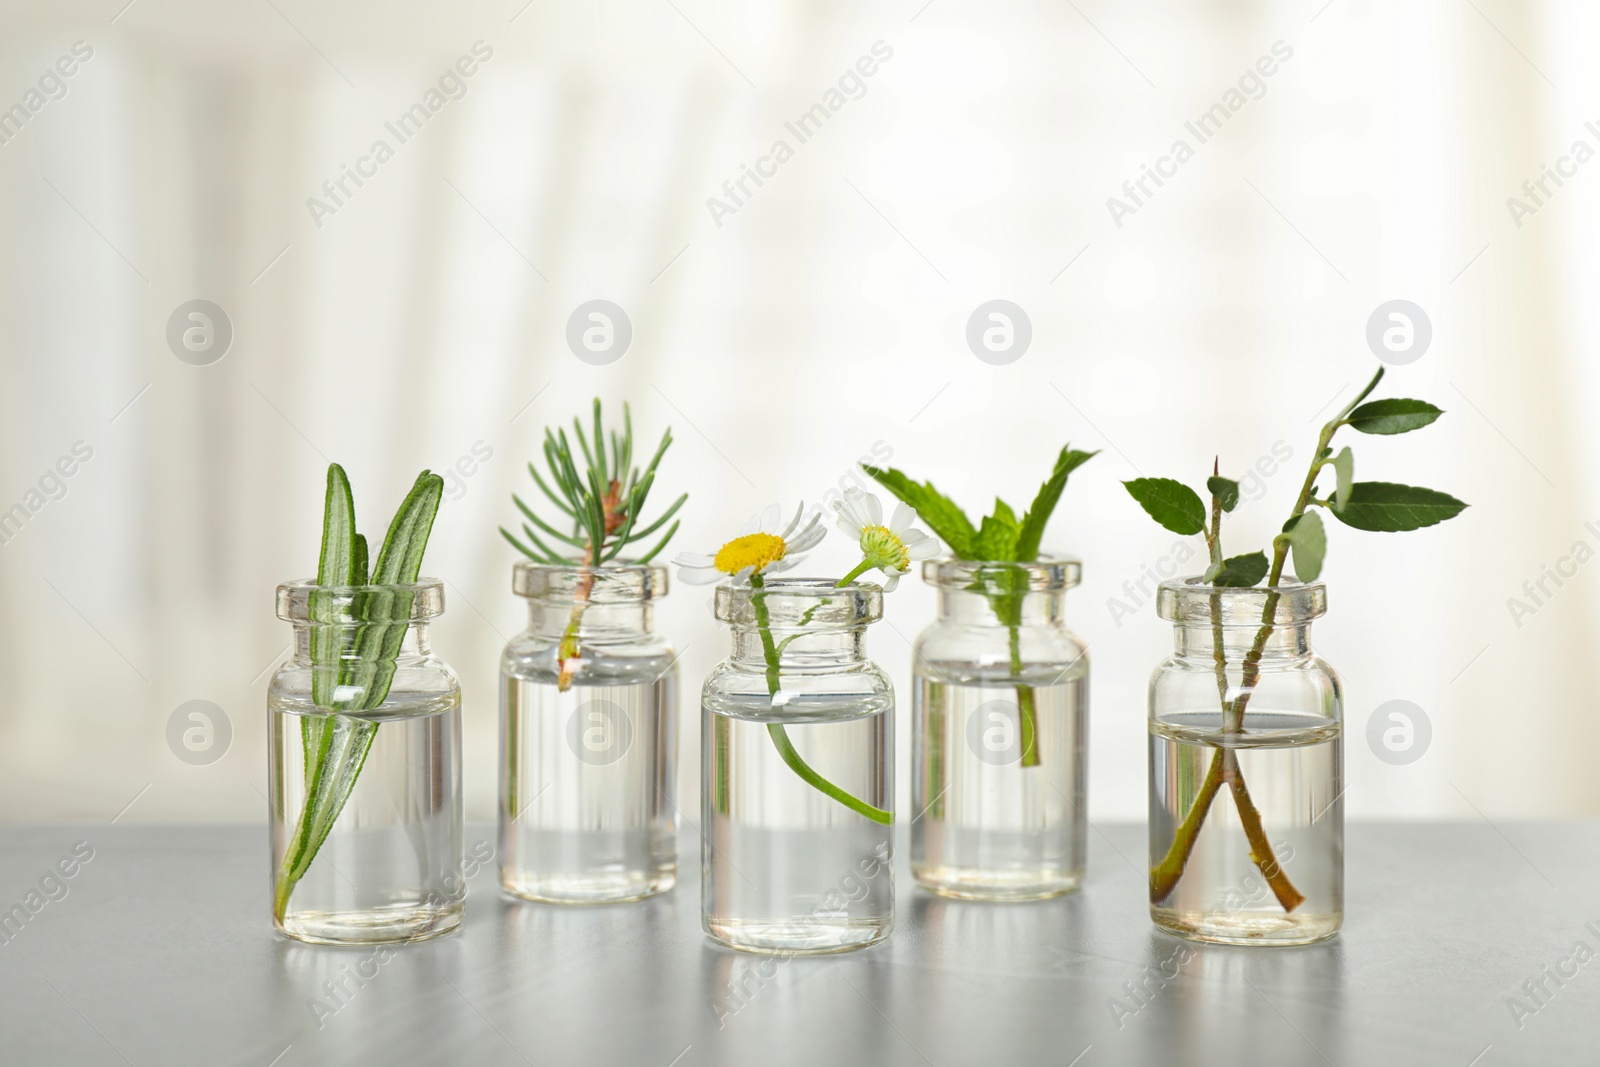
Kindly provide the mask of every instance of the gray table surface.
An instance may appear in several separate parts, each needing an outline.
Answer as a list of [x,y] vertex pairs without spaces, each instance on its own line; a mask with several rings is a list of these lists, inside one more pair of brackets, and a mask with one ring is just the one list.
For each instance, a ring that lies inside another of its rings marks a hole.
[[[1140,869],[1142,825],[1099,826],[1084,891],[1049,902],[1001,905],[945,901],[914,889],[900,849],[897,930],[886,945],[842,956],[770,962],[711,946],[699,929],[697,840],[686,826],[680,886],[665,897],[630,905],[562,909],[500,898],[491,865],[473,874],[464,928],[439,940],[399,948],[362,986],[346,977],[372,951],[305,946],[274,936],[268,917],[265,831],[258,827],[62,826],[0,829],[0,909],[21,901],[78,841],[95,853],[0,951],[0,1064],[11,1065],[443,1065],[738,1065],[1197,1064],[1475,1065],[1600,1064],[1600,822],[1352,825],[1347,832],[1347,923],[1337,940],[1296,950],[1199,946],[1179,975],[1136,1004],[1125,991],[1187,943],[1154,931],[1147,918]],[[323,983],[344,977],[349,995],[328,999]],[[490,827],[471,826],[468,844],[493,841]]]

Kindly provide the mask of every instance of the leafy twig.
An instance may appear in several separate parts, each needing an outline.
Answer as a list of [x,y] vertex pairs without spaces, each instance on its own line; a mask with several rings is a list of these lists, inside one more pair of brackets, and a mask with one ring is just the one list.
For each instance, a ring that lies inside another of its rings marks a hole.
[[[1205,531],[1206,508],[1194,491],[1172,479],[1142,478],[1124,483],[1130,494],[1160,525],[1183,536],[1205,532],[1211,561],[1203,578],[1215,587],[1253,587],[1265,577],[1267,585],[1260,626],[1243,662],[1240,687],[1229,701],[1222,635],[1220,592],[1213,591],[1210,602],[1224,742],[1218,745],[1200,789],[1174,836],[1166,855],[1150,870],[1151,901],[1157,903],[1169,896],[1181,878],[1217,791],[1228,782],[1254,860],[1286,913],[1294,911],[1305,899],[1282,871],[1239,769],[1236,746],[1227,742],[1242,733],[1246,710],[1260,678],[1260,662],[1274,630],[1284,568],[1292,550],[1297,580],[1308,584],[1320,576],[1326,548],[1325,531],[1314,507],[1325,507],[1344,524],[1363,530],[1406,531],[1433,525],[1457,515],[1467,505],[1439,491],[1388,483],[1353,482],[1353,456],[1349,447],[1334,456],[1330,443],[1343,425],[1368,434],[1395,434],[1423,428],[1443,412],[1421,400],[1398,398],[1363,403],[1385,375],[1381,367],[1363,390],[1323,427],[1308,471],[1288,520],[1273,541],[1270,567],[1263,552],[1223,559],[1220,544],[1221,512],[1233,510],[1238,498],[1238,484],[1213,474],[1207,483],[1212,495],[1212,529]],[[1315,484],[1322,468],[1334,467],[1337,485],[1331,499],[1319,497]]]

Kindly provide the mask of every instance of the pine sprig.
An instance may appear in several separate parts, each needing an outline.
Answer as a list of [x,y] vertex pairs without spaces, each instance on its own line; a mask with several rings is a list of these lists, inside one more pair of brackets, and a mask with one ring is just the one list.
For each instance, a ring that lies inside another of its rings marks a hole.
[[[669,427],[643,471],[633,465],[634,441],[630,410],[625,402],[622,432],[605,430],[600,399],[593,401],[592,428],[586,428],[581,419],[574,418],[571,439],[564,428],[546,429],[542,452],[548,472],[546,476],[530,461],[528,471],[544,497],[559,511],[561,518],[547,522],[521,497],[513,493],[513,502],[526,521],[521,524],[522,540],[502,526],[501,535],[531,561],[555,565],[602,566],[617,560],[628,547],[651,537],[676,514],[688,497],[684,493],[653,521],[642,525],[639,519],[655,479],[657,467],[672,441]],[[659,554],[680,527],[675,521],[647,552],[630,562],[647,563]],[[578,455],[574,454],[571,441],[577,440]]]

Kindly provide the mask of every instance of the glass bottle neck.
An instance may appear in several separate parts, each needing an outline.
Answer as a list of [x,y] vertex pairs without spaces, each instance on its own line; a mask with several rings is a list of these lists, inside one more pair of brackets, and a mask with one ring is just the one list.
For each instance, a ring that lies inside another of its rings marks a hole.
[[[809,670],[822,671],[842,669],[867,662],[864,645],[865,627],[811,632],[778,630],[767,638],[778,653],[780,665],[786,670]],[[766,650],[767,644],[758,628],[735,627],[733,631],[732,661],[743,669],[763,671],[767,668]]]
[[1274,625],[1263,639],[1262,628],[1258,626],[1243,627],[1237,626],[1215,627],[1197,622],[1174,624],[1175,651],[1180,658],[1201,658],[1210,661],[1214,660],[1219,634],[1221,647],[1227,659],[1236,663],[1255,651],[1259,645],[1262,660],[1305,657],[1311,653],[1309,638],[1310,622]]
[[652,633],[654,608],[647,602],[616,603],[583,601],[569,599],[529,599],[529,630],[542,636],[560,638],[576,622],[578,636],[586,643],[594,645],[632,641]]
[[940,588],[939,593],[939,620],[974,627],[1022,625],[1029,626],[1058,624],[1062,622],[1064,591],[1056,590],[1022,593],[1013,616],[1002,618],[1000,612],[1008,610],[1004,602],[977,592],[964,589]]
[[[351,624],[316,624],[297,622],[294,626],[293,655],[296,660],[306,663],[312,662],[311,644],[313,631],[320,630],[338,635],[330,644],[334,647],[353,647],[355,636],[363,627]],[[413,622],[408,624],[397,657],[427,656],[431,654],[427,622]]]

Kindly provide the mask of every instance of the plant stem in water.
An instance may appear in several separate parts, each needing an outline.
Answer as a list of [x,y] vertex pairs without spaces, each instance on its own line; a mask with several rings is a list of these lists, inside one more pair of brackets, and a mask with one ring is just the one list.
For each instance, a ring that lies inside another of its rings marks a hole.
[[[768,731],[781,758],[798,776],[821,792],[872,821],[889,826],[893,821],[893,812],[878,808],[852,795],[822,776],[807,763],[794,747],[782,723],[768,723]],[[751,599],[763,648],[769,697],[776,697],[780,687],[780,654],[771,632],[770,612],[765,601],[764,581],[760,574],[751,574],[750,579],[752,587]]]
[[[1286,912],[1293,912],[1305,899],[1282,871],[1238,767],[1237,754],[1231,747],[1219,748],[1192,806],[1180,825],[1164,859],[1150,870],[1151,901],[1157,903],[1169,896],[1182,875],[1214,797],[1223,782],[1228,781],[1251,851],[1251,856]],[[1289,543],[1281,536],[1274,539],[1274,551],[1260,627],[1244,663],[1240,690],[1233,701],[1228,702],[1224,655],[1221,638],[1220,594],[1214,594],[1211,606],[1219,691],[1224,717],[1224,735],[1233,736],[1242,730],[1245,711],[1259,678],[1259,662],[1274,629],[1275,615],[1281,596],[1278,588],[1288,554]],[[1314,501],[1315,482],[1335,432],[1382,379],[1384,371],[1381,367],[1361,392],[1321,429],[1310,467],[1291,515],[1291,521],[1301,516]],[[1213,548],[1213,556],[1220,556],[1220,549]]]

